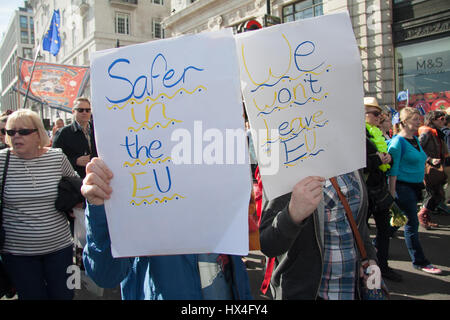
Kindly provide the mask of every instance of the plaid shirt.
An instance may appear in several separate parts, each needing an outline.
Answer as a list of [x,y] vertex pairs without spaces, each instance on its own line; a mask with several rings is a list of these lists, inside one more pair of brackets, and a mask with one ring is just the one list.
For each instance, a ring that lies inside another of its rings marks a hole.
[[[327,181],[324,190],[325,213],[324,226],[324,258],[321,284],[319,290],[319,296],[324,299],[329,300],[353,300],[355,295],[355,283],[357,259],[357,254],[354,243],[354,237],[343,206],[331,183]],[[346,196],[355,219],[359,208],[361,199],[359,187],[357,179],[354,173],[350,173],[344,175],[338,176],[337,180],[343,194]]]

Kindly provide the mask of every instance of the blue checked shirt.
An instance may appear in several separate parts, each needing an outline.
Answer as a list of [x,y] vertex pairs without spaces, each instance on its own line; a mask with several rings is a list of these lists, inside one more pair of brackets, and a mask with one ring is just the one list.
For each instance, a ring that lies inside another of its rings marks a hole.
[[[324,223],[324,258],[321,284],[319,290],[319,296],[324,299],[329,300],[353,300],[355,295],[355,286],[357,259],[357,254],[354,243],[354,237],[343,206],[331,183],[327,181],[324,190],[325,216]],[[344,195],[347,199],[355,219],[361,202],[360,191],[357,178],[354,173],[337,176],[337,181]]]

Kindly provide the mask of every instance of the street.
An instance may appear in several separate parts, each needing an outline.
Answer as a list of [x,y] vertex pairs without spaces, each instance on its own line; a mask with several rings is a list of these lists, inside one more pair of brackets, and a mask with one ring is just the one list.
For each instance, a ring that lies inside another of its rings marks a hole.
[[[433,221],[438,223],[439,227],[432,230],[426,230],[420,226],[420,237],[423,248],[428,259],[443,271],[441,275],[431,275],[415,269],[413,269],[408,252],[405,245],[403,234],[403,228],[397,231],[395,238],[391,239],[390,248],[390,266],[397,271],[403,278],[403,282],[393,282],[389,280],[385,280],[391,294],[391,300],[450,300],[450,253],[449,249],[450,239],[450,215],[438,214],[440,215],[432,215]],[[260,251],[251,251],[247,258],[247,268],[253,296],[256,300],[270,300],[270,289],[266,296],[259,291],[264,275],[264,267],[263,263],[264,257]],[[83,281],[82,290],[76,290],[75,296],[75,300],[120,300],[120,288],[106,289],[95,294],[86,289],[86,282]],[[373,238],[376,230],[374,221],[371,217],[369,221],[371,237]],[[94,287],[94,291],[99,289]]]

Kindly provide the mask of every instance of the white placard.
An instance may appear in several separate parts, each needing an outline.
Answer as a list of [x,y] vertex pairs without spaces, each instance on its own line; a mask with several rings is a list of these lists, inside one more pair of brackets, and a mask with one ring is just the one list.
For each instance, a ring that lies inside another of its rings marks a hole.
[[316,175],[328,178],[355,170],[365,166],[365,135],[361,60],[348,13],[345,12],[278,25],[272,27],[240,34],[236,37],[241,76],[241,84],[265,192],[270,200],[289,192],[296,183],[306,176]]
[[248,251],[248,208],[251,188],[250,171],[246,153],[242,100],[239,79],[239,70],[234,39],[230,29],[217,32],[179,37],[98,52],[91,57],[92,90],[92,105],[98,152],[115,175],[111,183],[113,191],[112,197],[105,206],[114,257],[200,253],[209,252],[246,255]]

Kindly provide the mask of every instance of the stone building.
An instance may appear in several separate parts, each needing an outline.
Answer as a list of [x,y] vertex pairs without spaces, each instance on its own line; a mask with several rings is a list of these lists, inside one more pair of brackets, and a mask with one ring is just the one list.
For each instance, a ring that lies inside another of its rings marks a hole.
[[[450,61],[449,28],[450,2],[445,0],[267,0],[172,0],[172,15],[162,22],[168,36],[175,36],[228,27],[233,28],[236,33],[244,31],[249,23],[255,21],[263,26],[268,26],[272,23],[282,23],[343,11],[349,11],[356,40],[360,49],[363,73],[365,95],[377,97],[380,104],[399,107],[396,97],[399,91],[407,90],[412,95],[420,92],[429,93],[430,98],[441,98],[441,109],[449,100]],[[419,75],[424,72],[432,80],[410,81],[411,77]],[[410,74],[405,74],[405,62],[407,67],[420,65],[422,70],[406,71]],[[414,106],[414,101],[419,101],[423,97],[411,95],[410,104]],[[426,51],[427,57],[420,56],[427,45],[432,46]],[[424,61],[431,61],[435,62],[424,66]],[[410,49],[416,50],[412,54]],[[431,99],[427,104],[431,106]]]
[[35,37],[33,25],[34,25],[33,14],[32,8],[27,6],[17,8],[12,17],[7,30],[4,35],[0,47],[1,85],[1,108],[3,113],[8,109],[13,110],[17,109],[20,99],[19,95],[13,89],[18,77],[17,74],[17,57],[32,59],[33,55],[32,50],[34,46]]
[[[40,47],[41,62],[86,66],[90,64],[90,54],[96,51],[150,41],[159,39],[164,37],[164,31],[161,27],[161,21],[170,14],[170,2],[162,0],[72,0],[68,1],[54,0],[29,0],[34,16],[35,48]],[[59,52],[55,57],[47,51],[43,51],[40,45],[44,34],[48,29],[53,13],[58,8],[60,12],[60,27],[61,47]],[[45,106],[42,117],[54,120],[56,116],[57,111],[50,107]],[[90,89],[88,86],[84,92],[85,96],[90,96]],[[71,116],[65,113],[59,116],[66,118]]]

